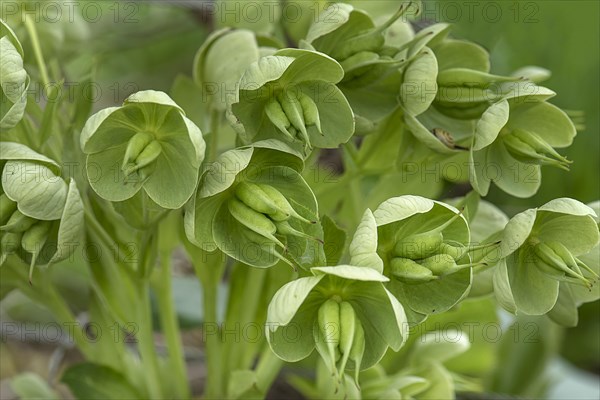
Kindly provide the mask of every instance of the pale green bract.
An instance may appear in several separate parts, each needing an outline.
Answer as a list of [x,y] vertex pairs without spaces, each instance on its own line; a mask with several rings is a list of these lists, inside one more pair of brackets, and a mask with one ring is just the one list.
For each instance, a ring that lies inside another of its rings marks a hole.
[[[153,202],[166,209],[176,209],[182,207],[192,195],[197,185],[200,166],[204,158],[205,144],[200,129],[186,117],[182,109],[164,93],[150,90],[132,94],[124,103],[122,107],[112,107],[100,111],[89,118],[82,131],[80,139],[83,152],[87,154],[86,165],[88,179],[92,188],[104,199],[114,202],[124,201],[132,198],[142,189]],[[133,146],[140,134],[147,135],[147,140],[142,140],[142,145],[128,152],[128,148]],[[159,148],[158,153],[148,154],[152,144]]]

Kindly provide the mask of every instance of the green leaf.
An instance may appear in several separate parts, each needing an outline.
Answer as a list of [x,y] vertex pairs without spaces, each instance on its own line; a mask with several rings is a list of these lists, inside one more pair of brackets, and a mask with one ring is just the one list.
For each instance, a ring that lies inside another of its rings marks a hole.
[[372,268],[383,274],[383,262],[377,253],[378,242],[377,239],[377,227],[375,219],[371,210],[367,209],[364,214],[351,242],[349,247],[350,261],[350,265],[362,267]]
[[121,373],[111,368],[99,364],[89,363],[75,364],[67,370],[62,377],[61,381],[66,384],[73,393],[79,399],[134,399],[142,397],[138,391],[131,385]]

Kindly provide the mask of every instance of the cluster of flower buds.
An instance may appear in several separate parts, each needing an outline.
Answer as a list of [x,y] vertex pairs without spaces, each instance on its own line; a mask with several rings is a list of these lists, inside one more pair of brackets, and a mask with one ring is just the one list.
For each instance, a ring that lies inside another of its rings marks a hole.
[[122,164],[121,169],[125,176],[128,177],[135,172],[138,172],[142,181],[149,175],[144,169],[154,163],[160,155],[162,151],[161,145],[151,133],[143,132],[139,132],[132,137],[128,142]]
[[352,306],[349,302],[343,301],[338,297],[334,296],[323,303],[318,310],[318,317],[317,321],[320,334],[326,345],[327,357],[324,357],[328,364],[332,366],[333,371],[341,380],[348,361],[354,362],[355,378],[357,383],[359,371],[365,349],[365,335],[363,327]]
[[[271,185],[244,181],[237,184],[235,191],[235,196],[228,200],[227,207],[234,219],[251,231],[247,236],[249,240],[260,243],[266,239],[279,246],[286,252],[286,245],[275,235],[287,236],[289,235],[318,241],[322,241],[296,229],[288,221],[293,219],[305,224],[315,224],[317,221],[311,221],[301,216],[292,206],[281,192]],[[273,255],[282,260],[287,261],[279,252],[273,250]]]
[[484,265],[486,263],[477,263],[457,264],[468,252],[481,249],[486,249],[499,243],[494,243],[477,246],[467,246],[455,241],[445,241],[443,231],[461,215],[457,214],[445,223],[431,230],[406,237],[396,242],[390,263],[390,274],[403,282],[416,284],[431,281],[469,267]]
[[516,129],[511,132],[503,136],[503,142],[507,149],[514,158],[526,164],[547,165],[554,166],[568,171],[571,162],[555,151],[553,147],[548,144],[542,137],[532,132],[520,129]]
[[273,96],[265,105],[265,114],[277,129],[293,141],[298,139],[304,142],[307,148],[311,148],[311,144],[307,129],[308,126],[315,126],[319,133],[323,135],[317,106],[314,100],[300,90],[283,90],[277,96]]
[[41,221],[26,215],[17,209],[17,203],[9,198],[6,194],[1,194],[0,199],[0,229],[3,233],[0,243],[0,266],[4,263],[8,255],[15,254],[22,249],[31,254],[31,266],[35,265],[36,259],[47,240],[49,231],[51,226],[51,221]]
[[598,274],[571,253],[562,243],[555,241],[549,242],[539,242],[533,246],[533,252],[536,258],[535,263],[539,269],[548,275],[562,281],[583,285],[590,289],[598,279]]

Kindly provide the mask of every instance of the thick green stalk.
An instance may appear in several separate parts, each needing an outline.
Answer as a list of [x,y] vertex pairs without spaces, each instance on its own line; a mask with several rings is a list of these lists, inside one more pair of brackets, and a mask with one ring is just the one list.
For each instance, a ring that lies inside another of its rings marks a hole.
[[210,114],[210,140],[208,149],[208,153],[206,158],[207,162],[214,162],[218,154],[219,134],[219,130],[221,122],[222,116],[221,112],[214,110]]
[[35,25],[30,16],[26,14],[24,22],[30,38],[34,53],[35,58],[39,68],[42,81],[42,84],[47,88],[50,82],[49,76],[47,70],[46,64],[44,60],[43,54]]
[[256,370],[256,385],[265,397],[272,384],[279,374],[280,371],[284,364],[284,362],[273,353],[267,344],[264,349],[259,360]]
[[160,320],[163,332],[165,336],[168,352],[168,360],[170,375],[175,382],[175,395],[179,398],[189,398],[190,396],[186,367],[178,321],[173,299],[170,254],[169,252],[163,251],[160,257],[160,269],[154,290],[157,296]]
[[221,334],[218,322],[217,312],[218,292],[218,281],[216,284],[204,282],[203,287],[204,309],[204,320],[203,333],[205,341],[205,348],[207,367],[207,375],[205,385],[205,397],[212,399],[222,398],[224,394],[224,384],[222,362],[222,349]]
[[139,310],[138,317],[139,331],[137,336],[138,348],[145,373],[146,382],[150,398],[155,399],[162,398],[161,381],[161,377],[158,357],[156,351],[154,340],[151,308],[149,290],[149,283],[146,281],[140,283],[140,297],[138,301]]

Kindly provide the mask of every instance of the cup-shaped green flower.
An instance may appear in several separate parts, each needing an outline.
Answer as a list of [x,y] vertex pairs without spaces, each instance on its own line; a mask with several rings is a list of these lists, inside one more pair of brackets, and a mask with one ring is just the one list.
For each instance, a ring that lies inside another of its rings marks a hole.
[[302,165],[301,156],[276,140],[255,143],[252,147],[244,147],[224,152],[203,175],[198,191],[186,208],[185,227],[188,239],[194,244],[210,252],[218,249],[236,260],[257,267],[270,267],[281,261],[306,268],[322,263],[324,258],[322,243],[323,232],[318,222],[318,209],[314,194],[298,172]]
[[338,61],[344,70],[344,77],[339,86],[357,115],[372,121],[378,121],[391,112],[397,107],[398,90],[402,75],[399,68],[406,63],[406,59],[401,56],[395,42],[386,39],[386,33],[397,24],[404,24],[399,20],[402,16],[418,14],[419,8],[416,2],[405,1],[401,3],[393,14],[378,26],[370,14],[349,4],[338,3],[324,10],[315,21],[308,33],[304,45],[329,55]]
[[102,110],[90,117],[83,128],[80,139],[82,151],[87,154],[86,165],[88,179],[92,188],[100,197],[113,202],[125,201],[135,196],[142,188],[149,198],[161,207],[168,209],[176,209],[182,207],[192,195],[197,185],[200,166],[204,158],[205,144],[200,129],[184,115],[183,110],[164,93],[153,91],[143,91],[133,94],[127,98],[122,107],[113,107]]
[[221,29],[211,34],[204,42],[196,54],[194,62],[193,73],[195,83],[200,86],[207,97],[207,113],[211,110],[225,111],[227,107],[227,93],[235,90],[238,82],[249,65],[257,61],[260,55],[256,38],[253,32],[242,29],[237,30],[227,29]]
[[275,138],[287,143],[297,149],[306,153],[313,148],[335,148],[349,139],[354,131],[353,112],[345,97],[335,84],[343,78],[344,73],[342,68],[335,60],[324,54],[309,50],[291,49],[284,49],[261,58],[247,69],[239,83],[239,89],[231,107],[231,120],[245,145],[257,141]]
[[67,258],[72,254],[81,239],[81,231],[83,224],[83,205],[74,180],[66,181],[60,176],[60,168],[56,162],[18,143],[0,142],[0,165],[2,173],[2,184],[0,192],[0,265],[4,263],[10,255],[14,254],[30,265],[30,283],[34,266],[46,267],[54,263]]
[[[575,327],[578,323],[578,312],[577,308],[583,304],[595,301],[600,298],[600,285],[597,284],[590,288],[580,284],[561,281],[559,285],[559,295],[556,303],[547,315],[555,322],[564,326]],[[596,246],[587,253],[577,256],[578,260],[588,266],[594,272],[588,275],[592,276],[600,274],[600,242]],[[593,209],[597,216],[600,215],[600,202],[597,201],[587,205]],[[596,222],[600,224],[600,218],[596,217]]]
[[[555,148],[570,147],[576,134],[576,127],[564,111],[545,101],[526,101],[527,97],[518,97],[498,102],[489,108],[477,123],[470,148],[470,182],[481,195],[487,195],[492,181],[505,192],[517,197],[529,197],[536,193],[541,183],[541,165],[549,165],[568,170],[570,161],[556,152]],[[547,97],[541,91],[535,100],[541,100]]]
[[30,79],[23,66],[23,49],[19,41],[14,33],[8,25],[0,18],[0,52],[2,55],[0,62],[0,132],[8,131],[16,125],[22,119],[27,100],[27,90],[29,85]]
[[469,253],[473,248],[469,246],[470,234],[466,219],[457,209],[444,203],[417,196],[407,195],[389,199],[381,204],[374,212],[379,234],[378,251],[384,263],[384,274],[392,279],[387,285],[389,289],[407,309],[408,318],[414,321],[422,320],[426,315],[444,312],[453,306],[465,296],[471,286],[472,272]]
[[355,369],[355,379],[358,384],[358,373],[376,364],[390,347],[397,352],[406,340],[408,327],[402,305],[398,301],[382,284],[389,280],[373,268],[347,265],[311,268],[312,276],[302,277],[283,286],[273,297],[268,307],[266,333],[270,347],[277,356],[286,361],[293,362],[306,358],[316,349],[332,373],[341,381],[345,368]]
[[541,315],[550,311],[556,304],[559,292],[559,284],[563,282],[580,286],[589,291],[597,283],[598,274],[578,257],[587,254],[599,243],[600,237],[595,212],[589,207],[575,200],[567,198],[561,198],[552,201],[536,209],[530,209],[514,216],[505,227],[500,251],[503,258],[499,263],[494,274],[494,287],[495,293],[501,304],[510,311],[521,312],[532,315]]

